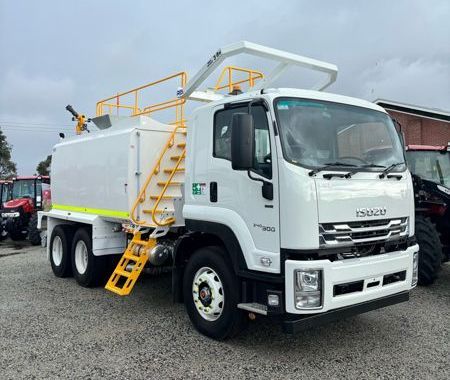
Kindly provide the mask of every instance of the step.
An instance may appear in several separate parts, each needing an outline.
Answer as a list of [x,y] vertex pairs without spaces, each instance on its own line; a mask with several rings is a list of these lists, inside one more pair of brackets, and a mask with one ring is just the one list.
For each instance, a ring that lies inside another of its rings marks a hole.
[[[180,196],[169,195],[165,195],[160,198],[163,200],[171,200],[175,198],[177,198]],[[151,198],[149,199],[153,200],[157,200],[159,197],[159,195],[153,195],[149,197]]]
[[[168,173],[169,174],[173,172],[174,170],[174,168],[167,168],[169,169],[164,169],[164,173]],[[185,169],[183,166],[182,168],[178,168],[174,171],[179,172],[184,172],[185,170]]]
[[[179,186],[183,184],[183,182],[176,181],[172,181],[167,184],[170,186]],[[157,182],[157,184],[158,186],[163,187],[165,186],[167,182]]]
[[184,142],[180,143],[179,144],[178,142],[177,147],[182,148],[186,147],[186,143]]
[[177,156],[172,156],[169,158],[173,161],[177,161],[181,159],[183,157],[180,155],[175,155]]
[[255,313],[261,314],[263,315],[267,315],[267,306],[262,304],[256,303],[240,303],[236,306],[240,309]]
[[128,278],[129,278],[131,274],[132,273],[125,270],[117,269],[116,268],[115,273],[120,275],[121,276]]
[[[155,212],[153,213],[157,214],[161,214],[166,213],[169,215],[174,213],[174,210],[172,209],[168,209],[160,210],[162,209],[157,209],[153,211]],[[141,211],[145,214],[152,214],[153,210],[145,209]]]

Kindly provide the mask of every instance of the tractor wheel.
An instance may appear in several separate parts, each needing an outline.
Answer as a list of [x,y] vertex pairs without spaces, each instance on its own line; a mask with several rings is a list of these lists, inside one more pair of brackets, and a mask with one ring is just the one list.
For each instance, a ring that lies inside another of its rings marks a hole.
[[33,245],[40,245],[41,243],[41,237],[40,232],[37,227],[38,220],[38,216],[37,213],[36,213],[31,216],[29,223],[28,232],[28,239],[31,243]]
[[442,257],[442,248],[439,236],[435,226],[428,217],[416,216],[415,229],[415,234],[419,247],[419,257],[418,280],[418,284],[423,286],[430,285],[434,282],[437,277],[441,265]]
[[15,218],[13,219],[9,219],[7,220],[5,225],[5,229],[8,233],[9,237],[14,241],[20,241],[25,239],[26,235],[23,231],[24,229],[20,220]]

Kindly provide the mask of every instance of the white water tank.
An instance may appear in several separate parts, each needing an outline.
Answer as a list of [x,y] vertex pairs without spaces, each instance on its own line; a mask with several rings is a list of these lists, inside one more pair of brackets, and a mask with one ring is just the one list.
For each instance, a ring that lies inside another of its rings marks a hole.
[[[113,220],[128,220],[130,211],[146,178],[154,166],[174,127],[170,125],[160,123],[148,117],[140,116],[123,118],[114,122],[111,128],[97,131],[66,139],[54,147],[52,155],[51,173],[52,177],[51,187],[53,208],[62,210],[100,215],[106,219]],[[151,218],[140,213],[141,218]]]

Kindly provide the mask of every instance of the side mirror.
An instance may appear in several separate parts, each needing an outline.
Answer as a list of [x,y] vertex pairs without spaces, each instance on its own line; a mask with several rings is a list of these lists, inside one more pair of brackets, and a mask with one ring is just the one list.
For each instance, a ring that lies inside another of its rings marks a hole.
[[231,154],[232,168],[235,170],[248,170],[253,167],[254,149],[254,122],[252,114],[242,113],[236,113],[232,115],[231,130]]

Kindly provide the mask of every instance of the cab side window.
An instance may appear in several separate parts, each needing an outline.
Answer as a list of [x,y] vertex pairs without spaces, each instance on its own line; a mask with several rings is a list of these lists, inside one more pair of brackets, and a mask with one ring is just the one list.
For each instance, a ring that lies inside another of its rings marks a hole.
[[[254,158],[253,171],[265,177],[272,178],[272,167],[271,150],[269,129],[266,111],[262,105],[257,105],[252,107],[251,112],[254,118],[255,136],[255,154]],[[214,157],[229,160],[231,161],[231,122],[233,113],[248,113],[248,107],[244,106],[228,109],[224,109],[216,112],[214,119],[214,140],[213,153]]]

